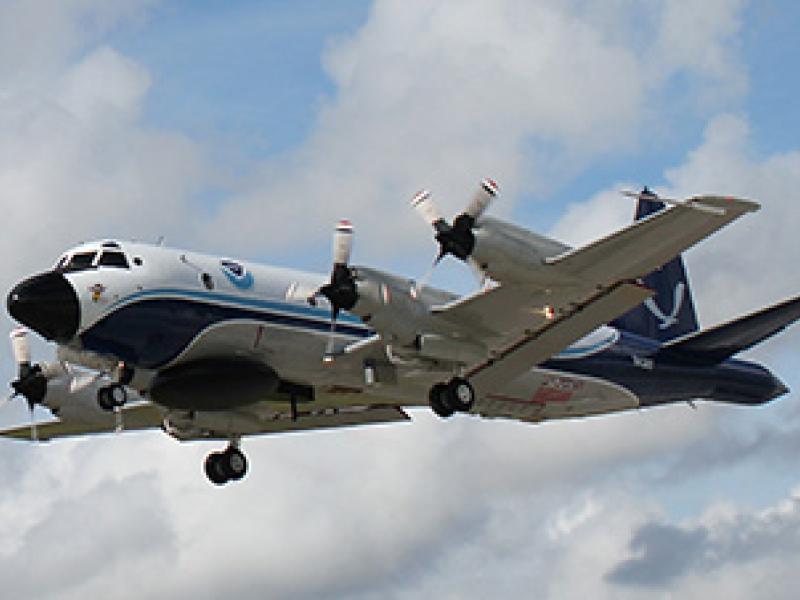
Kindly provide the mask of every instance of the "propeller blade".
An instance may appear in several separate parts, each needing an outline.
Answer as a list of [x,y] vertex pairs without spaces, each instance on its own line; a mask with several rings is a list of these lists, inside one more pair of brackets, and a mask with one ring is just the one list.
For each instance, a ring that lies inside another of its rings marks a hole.
[[31,426],[30,425],[31,435],[31,441],[38,442],[38,429],[34,411],[35,405],[34,403],[29,401],[28,403],[29,407]]
[[308,298],[313,305],[316,297],[321,296],[327,298],[331,307],[330,328],[323,361],[327,363],[332,362],[335,339],[335,331],[338,315],[341,310],[351,310],[358,301],[358,292],[353,273],[348,265],[352,250],[354,233],[352,224],[346,220],[341,220],[335,231],[333,241],[333,269],[328,283],[320,287],[315,294]]
[[335,330],[337,318],[337,311],[332,311],[329,332],[325,351],[323,357],[323,362],[327,364],[332,363],[334,359]]
[[494,180],[486,178],[481,181],[478,189],[473,196],[464,212],[474,220],[480,218],[497,195],[499,191],[498,185]]
[[475,259],[470,256],[467,260],[467,263],[471,270],[478,283],[480,288],[485,288],[487,281],[487,275],[481,266]]
[[437,223],[444,222],[444,220],[431,198],[431,193],[427,190],[421,190],[412,198],[411,203],[412,207],[416,210],[429,225],[435,227]]
[[333,239],[333,259],[334,265],[348,265],[352,251],[353,239],[353,227],[350,221],[342,219],[337,225]]
[[415,284],[412,289],[413,296],[416,298],[421,290],[426,287],[429,281],[433,274],[436,267],[439,263],[441,261],[442,255],[439,255],[428,269],[424,274]]
[[10,333],[10,337],[14,359],[18,366],[25,364],[30,365],[31,359],[30,342],[28,336],[28,330],[23,327],[17,327]]
[[0,409],[11,402],[17,395],[16,391],[15,393],[12,394],[0,400]]

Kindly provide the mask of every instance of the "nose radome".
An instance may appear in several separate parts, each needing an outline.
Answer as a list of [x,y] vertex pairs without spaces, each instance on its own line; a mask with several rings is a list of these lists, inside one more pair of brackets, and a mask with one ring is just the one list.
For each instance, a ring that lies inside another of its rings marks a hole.
[[16,320],[32,329],[47,339],[58,342],[66,342],[73,338],[77,332],[79,325],[80,312],[78,296],[63,274],[56,272],[47,272],[26,279],[13,288],[7,298],[8,313]]

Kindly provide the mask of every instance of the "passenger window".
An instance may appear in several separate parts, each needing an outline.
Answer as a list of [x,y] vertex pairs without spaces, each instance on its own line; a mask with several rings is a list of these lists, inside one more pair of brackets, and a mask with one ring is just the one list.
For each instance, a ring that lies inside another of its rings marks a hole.
[[102,267],[110,267],[128,269],[129,265],[127,260],[124,254],[120,252],[112,252],[106,251],[101,256],[98,265]]
[[73,255],[68,264],[62,269],[66,272],[74,272],[86,270],[93,268],[93,263],[97,252],[85,252],[83,253],[77,253]]

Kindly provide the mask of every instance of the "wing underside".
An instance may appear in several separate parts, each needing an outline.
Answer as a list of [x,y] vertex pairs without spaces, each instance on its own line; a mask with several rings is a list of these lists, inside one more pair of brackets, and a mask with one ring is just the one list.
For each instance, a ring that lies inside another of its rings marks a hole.
[[[216,439],[227,440],[239,435],[257,435],[325,429],[407,421],[411,418],[399,407],[390,405],[374,405],[335,407],[301,407],[295,411],[275,407],[266,402],[245,409],[210,413],[195,413],[186,434],[177,436],[182,440],[199,439]],[[36,440],[41,441],[116,433],[115,423],[92,423],[56,420],[36,425]],[[150,403],[125,409],[123,417],[124,432],[161,429],[169,415],[166,411]],[[25,440],[33,440],[30,424],[0,431],[0,437]],[[186,415],[177,415],[180,419]]]

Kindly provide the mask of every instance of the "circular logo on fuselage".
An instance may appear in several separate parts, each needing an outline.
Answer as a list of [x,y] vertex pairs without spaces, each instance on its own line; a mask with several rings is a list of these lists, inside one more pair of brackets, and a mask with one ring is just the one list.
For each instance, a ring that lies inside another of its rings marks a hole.
[[222,260],[220,264],[222,272],[231,283],[236,287],[243,290],[251,288],[254,283],[254,279],[251,273],[241,264],[235,261],[229,260]]

